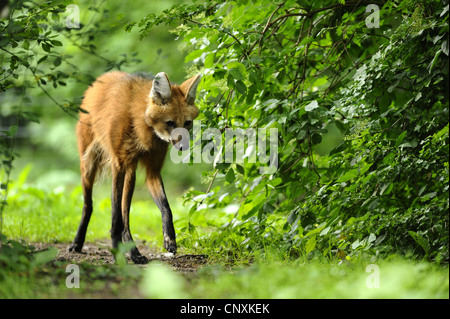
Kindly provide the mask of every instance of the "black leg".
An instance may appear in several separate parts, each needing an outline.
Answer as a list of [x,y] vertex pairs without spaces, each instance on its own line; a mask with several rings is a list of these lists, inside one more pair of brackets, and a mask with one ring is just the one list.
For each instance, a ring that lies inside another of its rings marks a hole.
[[[134,242],[130,231],[129,220],[130,207],[135,185],[135,170],[131,170],[126,173],[125,177],[123,190],[122,209],[122,218],[124,227],[122,235],[123,242]],[[148,262],[147,258],[140,253],[136,246],[131,249],[130,253],[132,261],[137,264],[144,264]]]
[[82,180],[82,186],[83,190],[84,202],[82,213],[82,217],[74,240],[68,249],[70,251],[81,252],[84,244],[88,225],[92,214],[93,209],[92,192],[96,171],[96,165],[94,165],[88,170],[83,162],[81,166]]
[[118,170],[112,170],[112,194],[111,198],[112,214],[112,224],[111,231],[112,247],[117,250],[119,243],[123,242],[122,241],[122,233],[124,229],[124,226],[122,218],[122,212],[121,207],[124,182],[125,172]]
[[175,234],[173,223],[172,213],[165,193],[163,183],[160,174],[156,174],[148,177],[147,184],[152,195],[154,200],[161,212],[163,233],[164,239],[164,247],[168,252],[176,253],[177,249]]
[[88,190],[89,195],[87,197],[85,194],[85,199],[83,209],[81,222],[80,223],[74,240],[69,247],[69,251],[81,252],[83,247],[88,226],[93,209],[92,204],[92,190]]

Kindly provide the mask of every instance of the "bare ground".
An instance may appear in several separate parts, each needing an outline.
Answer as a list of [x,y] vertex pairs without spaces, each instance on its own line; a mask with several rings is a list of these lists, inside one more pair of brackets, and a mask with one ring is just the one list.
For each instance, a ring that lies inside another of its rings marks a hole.
[[[99,242],[97,243],[85,243],[81,253],[69,252],[67,248],[69,247],[69,243],[33,243],[32,245],[38,250],[54,247],[59,250],[56,261],[79,264],[80,263],[89,263],[95,265],[110,264],[114,264],[115,262],[108,243]],[[154,261],[160,261],[170,266],[174,270],[185,273],[197,272],[195,271],[206,264],[208,260],[206,255],[194,255],[163,253],[159,252],[155,249],[151,249],[148,245],[142,243],[138,243],[137,246],[142,255],[146,256],[149,260],[149,264]],[[128,257],[128,264],[133,262]]]
[[[110,250],[110,245],[107,241],[93,243],[85,243],[82,253],[68,252],[69,243],[29,243],[38,251],[45,250],[51,247],[57,248],[58,252],[53,264],[53,268],[47,267],[40,272],[41,277],[51,278],[55,285],[65,282],[67,275],[63,270],[67,264],[76,264],[82,266],[83,275],[82,282],[83,289],[64,289],[60,290],[61,294],[56,296],[56,298],[82,299],[87,298],[115,299],[144,298],[146,297],[139,288],[141,281],[143,272],[141,271],[153,262],[158,261],[163,263],[172,269],[184,276],[187,280],[191,280],[197,276],[197,270],[204,266],[208,263],[208,257],[204,255],[169,254],[160,252],[160,247],[150,248],[148,244],[142,243],[137,243],[137,246],[142,255],[146,256],[149,260],[148,264],[140,265],[134,265],[128,256],[128,264],[133,266],[124,273],[121,267],[116,267],[113,255]],[[52,269],[60,269],[57,276]]]

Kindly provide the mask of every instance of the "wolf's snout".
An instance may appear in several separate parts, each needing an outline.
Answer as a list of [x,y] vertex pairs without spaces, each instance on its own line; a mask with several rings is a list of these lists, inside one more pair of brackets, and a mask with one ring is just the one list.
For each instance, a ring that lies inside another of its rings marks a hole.
[[182,150],[181,151],[183,150],[182,138],[180,134],[179,138],[175,139],[172,138],[171,141],[172,145],[178,150]]
[[170,139],[172,144],[177,150],[184,151],[188,149],[189,149],[189,142],[190,138],[189,137],[189,133],[186,129],[182,128],[175,128],[171,133]]

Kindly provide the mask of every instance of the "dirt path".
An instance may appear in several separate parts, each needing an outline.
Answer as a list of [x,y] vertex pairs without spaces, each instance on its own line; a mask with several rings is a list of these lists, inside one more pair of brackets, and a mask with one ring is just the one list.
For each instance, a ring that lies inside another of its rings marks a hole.
[[[99,243],[86,243],[83,247],[83,251],[80,253],[69,252],[67,249],[69,245],[68,243],[57,243],[53,244],[35,243],[32,244],[38,251],[50,247],[56,247],[59,251],[56,260],[58,261],[74,263],[90,263],[95,265],[110,264],[114,264],[114,259],[110,251],[110,247],[108,243],[97,242]],[[181,272],[196,272],[198,268],[204,266],[207,262],[207,256],[203,255],[190,255],[176,254],[178,255],[160,253],[155,250],[151,250],[148,245],[142,244],[138,244],[138,248],[142,255],[146,256],[149,260],[149,264],[153,261],[161,261],[171,266],[172,269]],[[128,259],[128,263],[132,263],[130,259]]]
[[[140,252],[150,260],[146,265],[135,265],[128,257],[128,264],[133,266],[125,269],[116,265],[110,249],[110,243],[100,241],[93,243],[85,243],[82,253],[68,252],[69,243],[29,243],[38,251],[44,250],[53,247],[58,249],[58,253],[53,263],[49,263],[49,267],[43,267],[39,272],[40,278],[50,279],[56,286],[63,287],[58,290],[57,298],[90,298],[113,299],[144,298],[148,297],[141,289],[142,279],[146,268],[154,262],[161,262],[184,277],[188,282],[197,276],[197,270],[209,263],[206,255],[166,254],[159,252],[159,247],[151,248],[148,244],[138,243],[137,246]],[[65,289],[64,285],[68,276],[65,268],[67,264],[78,264],[82,270],[83,276],[80,280],[82,289]]]

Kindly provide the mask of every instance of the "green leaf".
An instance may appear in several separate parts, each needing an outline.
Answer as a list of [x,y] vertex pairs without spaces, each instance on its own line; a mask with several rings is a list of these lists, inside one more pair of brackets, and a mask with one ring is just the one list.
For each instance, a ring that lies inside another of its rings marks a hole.
[[316,228],[312,230],[305,234],[305,238],[306,237],[313,235],[317,235],[316,234],[321,232],[323,230],[324,226],[324,224],[320,225],[322,226],[319,226]]
[[422,236],[417,233],[413,231],[408,231],[409,235],[413,238],[416,243],[423,248],[426,254],[428,254],[430,249],[430,246],[428,240]]
[[322,136],[320,134],[316,133],[315,133],[311,136],[311,140],[314,145],[321,143],[322,139]]
[[16,134],[18,130],[18,126],[17,125],[13,125],[9,127],[8,135],[11,137],[14,137]]
[[354,251],[355,250],[359,247],[361,246],[361,242],[358,240],[356,240],[356,241],[352,243],[351,247]]
[[228,88],[233,89],[235,88],[235,81],[231,75],[229,74],[227,77],[227,84]]
[[217,163],[215,167],[216,168],[222,170],[224,170],[228,168],[228,166],[229,168],[231,164],[229,163]]
[[330,156],[334,154],[339,153],[343,151],[348,148],[350,144],[346,141],[342,142],[330,151]]
[[35,253],[34,256],[33,262],[36,266],[45,264],[55,259],[58,254],[59,250],[58,249],[53,247],[49,247],[49,248]]
[[303,45],[311,43],[316,39],[312,36],[307,36],[309,37],[305,37],[300,43],[300,45]]
[[366,172],[367,172],[372,165],[372,163],[365,163],[360,169],[359,173],[360,175],[364,175],[365,173]]
[[393,188],[393,184],[391,181],[390,183],[386,183],[381,187],[380,192],[380,196],[384,194],[387,195],[390,193]]
[[368,211],[373,211],[379,204],[380,201],[379,198],[377,198],[373,200],[371,204],[370,204],[368,208],[370,210]]
[[276,209],[272,204],[268,203],[264,203],[262,209],[265,213],[270,214],[272,214]]
[[239,69],[237,68],[233,68],[229,70],[229,73],[235,80],[239,80],[243,81],[244,79],[244,78]]
[[439,57],[441,52],[442,52],[442,50],[438,50],[435,55],[433,59],[428,66],[429,73],[431,74],[432,70],[434,67],[434,66],[438,60]]
[[309,112],[319,107],[318,102],[315,100],[313,100],[313,101],[309,103],[309,104],[305,106],[305,111]]
[[327,235],[331,228],[329,225],[328,227],[324,228],[319,235],[320,236],[322,236]]
[[37,64],[39,64],[46,60],[48,57],[48,55],[44,55],[44,56],[40,58],[37,62]]
[[196,231],[196,229],[195,225],[189,222],[188,226],[188,230],[190,235],[194,235]]
[[228,62],[227,66],[229,70],[234,69],[238,69],[241,75],[245,73],[246,72],[246,68],[244,64],[235,60]]
[[320,78],[319,78],[311,85],[314,87],[318,87],[323,85],[327,83],[328,81],[327,77],[325,76]]
[[298,134],[297,135],[297,139],[300,140],[304,139],[306,137],[307,131],[305,130],[300,130]]
[[441,48],[442,52],[448,56],[449,56],[449,45],[447,40],[446,40],[442,42]]
[[422,96],[422,93],[420,92],[418,92],[414,99],[414,101],[418,101]]
[[445,127],[436,133],[434,134],[433,139],[438,139],[443,136],[447,134],[448,134],[449,130],[449,126],[448,123]]
[[198,203],[194,203],[196,204],[192,205],[190,209],[188,214],[190,219],[191,218],[192,218],[195,213],[197,212],[197,208],[199,204]]
[[264,60],[261,58],[256,56],[252,56],[250,59],[250,61],[254,64],[258,64],[262,62]]
[[24,40],[23,45],[22,43],[22,47],[26,50],[28,50],[30,45],[29,41],[28,40]]
[[255,215],[261,208],[264,203],[262,202],[261,202],[257,204],[241,218],[244,220],[246,220]]
[[245,170],[244,169],[241,165],[237,164],[236,163],[236,168],[238,172],[239,173],[243,175],[245,174]]
[[51,40],[51,43],[55,46],[62,46],[63,45],[62,42],[61,42],[57,40]]
[[306,254],[308,254],[313,251],[316,245],[316,235],[314,235],[306,242],[305,249]]
[[203,48],[198,50],[195,50],[189,53],[185,58],[185,62],[188,62],[200,57],[204,52]]
[[358,171],[357,169],[353,169],[348,171],[335,182],[337,182],[339,183],[348,181],[352,179],[353,179],[358,176]]
[[54,66],[58,66],[61,65],[61,61],[62,61],[61,57],[57,57],[54,61],[54,63],[53,61]]
[[234,182],[235,178],[234,170],[230,168],[227,173],[225,178],[228,183],[230,183]]
[[235,84],[237,91],[243,95],[246,94],[247,88],[243,81],[239,80],[235,82]]
[[399,135],[396,140],[395,146],[396,148],[401,144],[407,133],[407,131],[405,131]]
[[437,195],[437,192],[431,192],[429,193],[428,193],[422,196],[421,199],[424,201],[426,201],[433,198]]
[[51,50],[51,46],[48,44],[44,42],[43,42],[41,46],[42,46],[43,50],[46,52],[50,52]]
[[218,70],[214,70],[213,77],[216,79],[223,79],[226,74],[227,73],[225,69],[216,69]]
[[370,244],[376,240],[376,235],[372,233],[371,232],[367,240],[367,243]]

